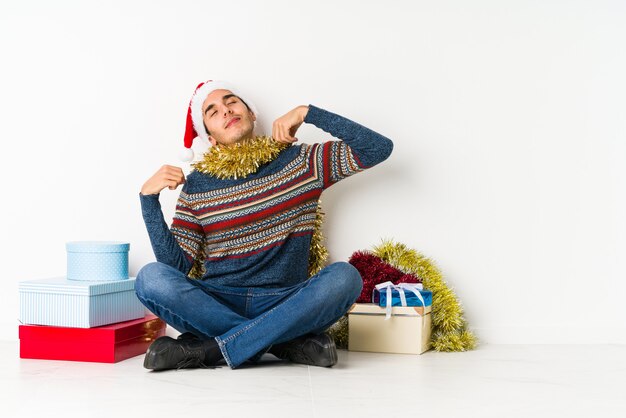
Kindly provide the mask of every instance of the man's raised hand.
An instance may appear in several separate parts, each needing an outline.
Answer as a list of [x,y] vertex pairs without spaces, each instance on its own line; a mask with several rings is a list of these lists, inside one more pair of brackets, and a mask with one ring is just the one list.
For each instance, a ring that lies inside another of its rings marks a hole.
[[141,192],[142,195],[156,194],[167,187],[171,190],[175,189],[180,185],[185,183],[185,177],[182,168],[168,165],[163,165],[151,178],[146,181],[142,187]]
[[277,142],[290,143],[296,142],[298,140],[295,136],[296,132],[303,122],[308,110],[308,106],[302,105],[292,110],[274,121],[272,128],[272,136]]

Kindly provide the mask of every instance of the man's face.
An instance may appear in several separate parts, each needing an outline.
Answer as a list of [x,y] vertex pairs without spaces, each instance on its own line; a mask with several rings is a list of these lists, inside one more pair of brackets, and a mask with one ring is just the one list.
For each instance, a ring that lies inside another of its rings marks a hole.
[[254,122],[256,117],[253,112],[249,110],[243,102],[229,90],[219,89],[211,92],[204,101],[202,106],[203,118],[206,128],[210,134],[209,139],[212,145],[221,144],[226,145],[230,145],[253,135]]

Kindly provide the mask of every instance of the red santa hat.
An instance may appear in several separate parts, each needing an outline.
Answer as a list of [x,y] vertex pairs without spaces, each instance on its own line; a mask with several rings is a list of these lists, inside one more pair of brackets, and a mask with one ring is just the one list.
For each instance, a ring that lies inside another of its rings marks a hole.
[[180,159],[187,162],[194,160],[194,153],[191,148],[195,139],[199,137],[207,143],[209,143],[208,135],[203,122],[202,105],[207,97],[212,91],[220,89],[229,90],[243,100],[247,104],[250,109],[258,118],[258,114],[256,108],[253,103],[241,96],[236,88],[228,82],[217,80],[209,80],[199,84],[196,88],[189,104],[186,121],[186,127],[184,137],[184,145],[185,149]]

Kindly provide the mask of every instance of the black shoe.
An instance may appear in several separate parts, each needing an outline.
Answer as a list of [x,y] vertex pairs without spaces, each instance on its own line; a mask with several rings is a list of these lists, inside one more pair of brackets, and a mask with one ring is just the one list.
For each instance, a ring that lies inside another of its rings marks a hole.
[[213,339],[205,341],[199,339],[185,338],[176,340],[168,336],[164,336],[157,339],[151,344],[146,353],[144,364],[145,368],[158,371],[159,370],[189,368],[213,368],[219,359],[223,358],[216,341]]
[[286,359],[296,363],[324,367],[331,367],[337,363],[337,353],[335,343],[332,337],[325,333],[317,335],[311,335],[300,337],[294,340],[272,346],[269,351],[277,357],[281,359]]
[[181,334],[177,337],[177,340],[199,340],[200,338],[194,334],[190,332],[186,332]]

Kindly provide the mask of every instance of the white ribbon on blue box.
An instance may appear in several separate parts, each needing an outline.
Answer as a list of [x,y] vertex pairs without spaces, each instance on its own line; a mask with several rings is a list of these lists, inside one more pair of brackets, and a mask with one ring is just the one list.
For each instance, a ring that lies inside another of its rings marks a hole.
[[[394,284],[389,281],[376,285],[372,293],[372,302],[377,303],[376,298],[377,292],[382,295],[383,289],[386,289],[385,296],[385,308],[386,312],[385,321],[391,318],[393,302],[393,295],[394,291],[400,296],[400,306],[407,306],[407,299],[405,291],[408,291],[414,294],[418,299],[420,303],[418,306],[426,307],[427,303],[421,293],[423,290],[423,285],[420,283],[402,283]],[[380,297],[382,303],[382,297]]]

